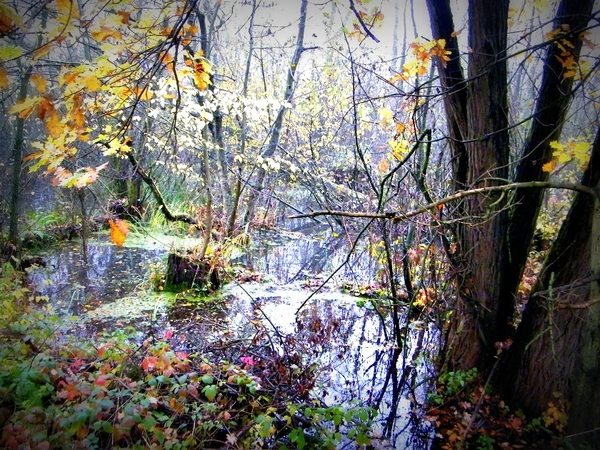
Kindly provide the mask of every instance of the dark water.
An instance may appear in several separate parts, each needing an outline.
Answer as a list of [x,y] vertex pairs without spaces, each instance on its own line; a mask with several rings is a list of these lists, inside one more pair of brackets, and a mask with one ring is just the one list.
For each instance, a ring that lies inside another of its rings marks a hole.
[[[237,260],[238,264],[266,275],[266,282],[229,283],[221,292],[226,311],[213,320],[208,320],[205,313],[195,315],[193,309],[176,311],[169,310],[161,297],[150,292],[148,280],[151,266],[164,263],[168,251],[174,243],[165,237],[145,237],[142,244],[117,248],[105,236],[89,239],[89,264],[83,264],[80,242],[63,243],[44,255],[47,267],[32,272],[31,280],[59,314],[76,316],[80,334],[89,336],[99,331],[129,324],[156,330],[172,329],[186,335],[185,345],[201,345],[226,334],[241,340],[267,339],[282,352],[294,352],[301,355],[303,364],[315,367],[318,381],[311,393],[326,403],[375,407],[379,410],[378,439],[374,440],[374,448],[429,449],[433,430],[419,418],[418,406],[425,400],[433,372],[429,363],[438,346],[439,332],[422,322],[408,326],[404,347],[399,349],[390,338],[391,324],[376,313],[368,300],[362,300],[341,291],[338,287],[345,282],[364,284],[373,283],[378,265],[360,245],[349,257],[352,239],[335,237],[321,230],[312,229],[304,233],[263,233],[255,236],[253,246]],[[177,315],[187,319],[175,321]]]

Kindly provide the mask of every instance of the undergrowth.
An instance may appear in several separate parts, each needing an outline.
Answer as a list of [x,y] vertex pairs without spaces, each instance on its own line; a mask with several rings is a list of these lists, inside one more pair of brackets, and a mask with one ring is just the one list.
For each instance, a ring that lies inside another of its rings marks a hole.
[[0,447],[11,449],[113,448],[146,449],[221,448],[334,449],[343,443],[368,444],[370,431],[376,411],[365,407],[325,406],[300,389],[313,374],[277,355],[262,358],[260,354],[251,351],[236,360],[211,360],[210,354],[190,351],[177,351],[175,336],[171,330],[158,337],[141,337],[133,327],[97,335],[92,341],[69,336],[69,323],[51,314],[50,310],[30,309],[28,292],[21,284],[18,274],[6,265],[0,278],[1,300],[0,327],[4,330],[0,336]]
[[529,418],[520,410],[513,410],[496,394],[486,384],[486,377],[474,369],[466,372],[461,371],[449,372],[440,375],[436,392],[429,394],[429,408],[425,417],[436,426],[436,436],[432,450],[447,450],[466,449],[489,450],[502,448],[509,449],[571,449],[568,442],[562,437],[565,429],[567,417],[567,406],[564,401],[558,398],[550,404],[541,417]]

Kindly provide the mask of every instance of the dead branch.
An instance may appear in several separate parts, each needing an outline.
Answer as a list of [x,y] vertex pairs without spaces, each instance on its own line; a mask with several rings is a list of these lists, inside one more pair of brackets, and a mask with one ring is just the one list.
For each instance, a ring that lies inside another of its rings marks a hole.
[[571,190],[595,197],[600,198],[600,192],[593,188],[578,184],[549,182],[535,181],[530,182],[512,183],[496,186],[490,186],[460,191],[407,213],[395,212],[397,211],[382,213],[354,212],[331,210],[325,210],[313,211],[309,213],[287,216],[291,219],[304,218],[310,218],[320,216],[334,216],[375,219],[385,219],[397,221],[403,221],[435,209],[446,204],[469,196],[495,192],[503,192],[519,188],[542,189],[562,189]]

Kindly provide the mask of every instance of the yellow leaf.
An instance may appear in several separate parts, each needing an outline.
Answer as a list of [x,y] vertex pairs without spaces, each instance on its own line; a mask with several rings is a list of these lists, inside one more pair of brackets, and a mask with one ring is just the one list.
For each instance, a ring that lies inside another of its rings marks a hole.
[[81,77],[81,82],[90,92],[94,92],[99,90],[102,86],[102,84],[100,80],[93,74],[86,74]]
[[200,90],[206,90],[208,86],[210,83],[210,77],[207,73],[203,72],[201,73],[195,72],[193,75],[195,86]]
[[129,232],[129,225],[126,221],[119,219],[114,220],[110,219],[109,221],[110,233],[111,240],[118,246],[122,246],[124,244],[126,237]]
[[410,142],[404,139],[400,138],[398,139],[388,141],[388,143],[392,149],[392,154],[396,159],[401,160],[406,156],[410,149]]
[[5,62],[20,57],[23,53],[23,49],[20,47],[12,46],[4,46],[0,47],[0,61]]
[[379,110],[379,115],[381,118],[381,124],[384,125],[390,124],[394,117],[394,113],[393,112],[390,108],[383,108]]
[[591,148],[591,144],[587,142],[578,142],[580,143],[576,143],[573,147],[573,152],[575,157],[583,156],[587,155],[590,148]]
[[9,86],[9,81],[8,74],[4,69],[0,68],[0,89],[7,89]]
[[78,19],[80,18],[77,5],[71,0],[57,0],[57,10],[60,15],[68,17],[74,19]]
[[16,114],[22,119],[26,119],[36,109],[37,105],[43,101],[43,97],[35,97],[33,98],[27,98],[26,100],[18,102],[9,109],[9,113]]
[[39,73],[34,73],[30,78],[30,80],[36,90],[40,93],[45,93],[47,89],[47,80]]

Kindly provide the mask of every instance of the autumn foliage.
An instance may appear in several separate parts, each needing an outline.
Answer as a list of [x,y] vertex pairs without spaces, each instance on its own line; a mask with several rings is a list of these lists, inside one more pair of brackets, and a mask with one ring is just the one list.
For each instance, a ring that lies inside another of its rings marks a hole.
[[[117,8],[108,8],[102,2],[89,2],[84,6],[69,0],[55,0],[46,3],[44,10],[27,20],[27,27],[22,19],[22,11],[3,3],[0,8],[0,33],[5,37],[0,46],[0,88],[8,92],[28,80],[29,92],[26,98],[13,104],[7,111],[16,117],[40,122],[47,133],[30,143],[34,151],[26,157],[31,171],[43,170],[59,186],[81,188],[96,180],[105,163],[94,166],[86,166],[79,154],[93,152],[100,155],[122,157],[130,150],[126,136],[134,112],[140,103],[151,99],[167,78],[176,78],[180,86],[173,86],[172,92],[188,87],[205,91],[210,83],[211,66],[200,50],[187,57],[193,38],[198,31],[196,26],[184,22],[191,13],[192,4],[165,3],[156,8],[146,8],[130,0],[120,1]],[[82,40],[95,51],[81,51]],[[46,61],[69,61],[69,63],[47,65]]]
[[128,222],[124,220],[120,219],[109,219],[108,223],[110,228],[110,237],[114,244],[118,246],[122,246],[130,230]]

